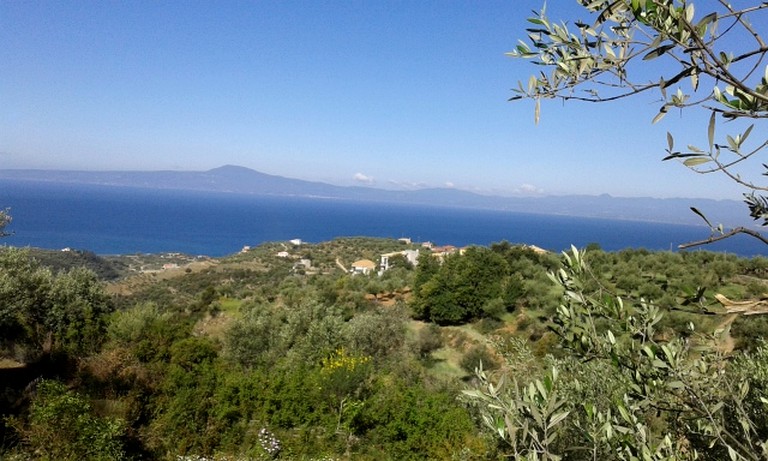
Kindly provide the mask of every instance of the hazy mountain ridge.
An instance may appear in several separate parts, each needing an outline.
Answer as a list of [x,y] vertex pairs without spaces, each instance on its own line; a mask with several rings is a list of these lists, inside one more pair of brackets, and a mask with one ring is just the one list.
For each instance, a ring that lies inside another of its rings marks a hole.
[[493,209],[529,213],[566,215],[612,219],[623,219],[701,225],[703,220],[690,211],[690,206],[695,206],[707,215],[714,224],[721,222],[729,226],[754,224],[748,218],[744,204],[734,200],[722,200],[679,198],[669,199],[577,195],[567,196],[515,197],[488,196],[462,190],[443,188],[397,191],[363,187],[338,186],[320,182],[307,181],[262,173],[245,167],[226,165],[206,171],[85,171],[14,169],[0,170],[0,179],[162,189],[189,190],[261,195],[309,197],[376,202],[385,202]]

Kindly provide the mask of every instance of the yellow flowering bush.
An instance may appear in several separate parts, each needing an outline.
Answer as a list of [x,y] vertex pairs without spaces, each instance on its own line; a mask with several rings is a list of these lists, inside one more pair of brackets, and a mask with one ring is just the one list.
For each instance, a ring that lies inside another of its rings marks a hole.
[[343,373],[352,374],[358,369],[372,361],[370,356],[364,356],[350,355],[343,346],[336,349],[332,354],[321,361],[321,373],[326,376],[333,374]]
[[354,418],[354,414],[361,409],[365,381],[371,370],[371,356],[351,354],[343,347],[339,347],[327,357],[321,360],[320,374],[321,378],[321,391],[327,396],[328,400],[333,406],[332,410],[337,414],[337,431],[341,429],[350,418]]

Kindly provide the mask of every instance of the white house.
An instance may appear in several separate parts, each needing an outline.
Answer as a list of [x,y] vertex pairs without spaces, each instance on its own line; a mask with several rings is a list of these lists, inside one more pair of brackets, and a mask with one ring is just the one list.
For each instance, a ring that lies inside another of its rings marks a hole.
[[402,251],[389,253],[381,255],[380,260],[381,260],[380,267],[380,273],[382,273],[390,268],[389,258],[398,255],[403,255],[409,263],[415,266],[418,264],[419,250],[404,250]]

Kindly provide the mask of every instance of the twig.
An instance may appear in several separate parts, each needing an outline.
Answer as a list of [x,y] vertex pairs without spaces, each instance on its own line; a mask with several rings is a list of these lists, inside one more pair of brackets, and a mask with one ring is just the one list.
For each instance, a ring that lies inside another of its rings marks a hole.
[[744,227],[738,227],[719,235],[714,235],[706,239],[682,244],[677,247],[680,249],[685,249],[693,247],[705,245],[731,237],[737,234],[742,233],[749,235],[761,241],[768,246],[768,238],[767,238],[758,232]]

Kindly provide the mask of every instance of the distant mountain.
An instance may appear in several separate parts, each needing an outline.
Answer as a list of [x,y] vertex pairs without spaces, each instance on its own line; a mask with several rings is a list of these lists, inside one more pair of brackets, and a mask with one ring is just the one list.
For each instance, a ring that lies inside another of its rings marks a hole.
[[754,224],[748,219],[744,203],[732,200],[628,198],[605,195],[595,196],[575,195],[571,196],[515,197],[488,196],[455,189],[439,188],[408,191],[395,191],[364,187],[345,187],[266,174],[244,167],[228,165],[206,171],[77,171],[16,169],[0,170],[0,180],[34,181],[146,188],[204,191],[277,196],[308,197],[347,200],[414,204],[504,210],[517,212],[662,222],[699,225],[704,223],[689,209],[693,205],[703,212],[715,223],[723,222],[729,226]]

